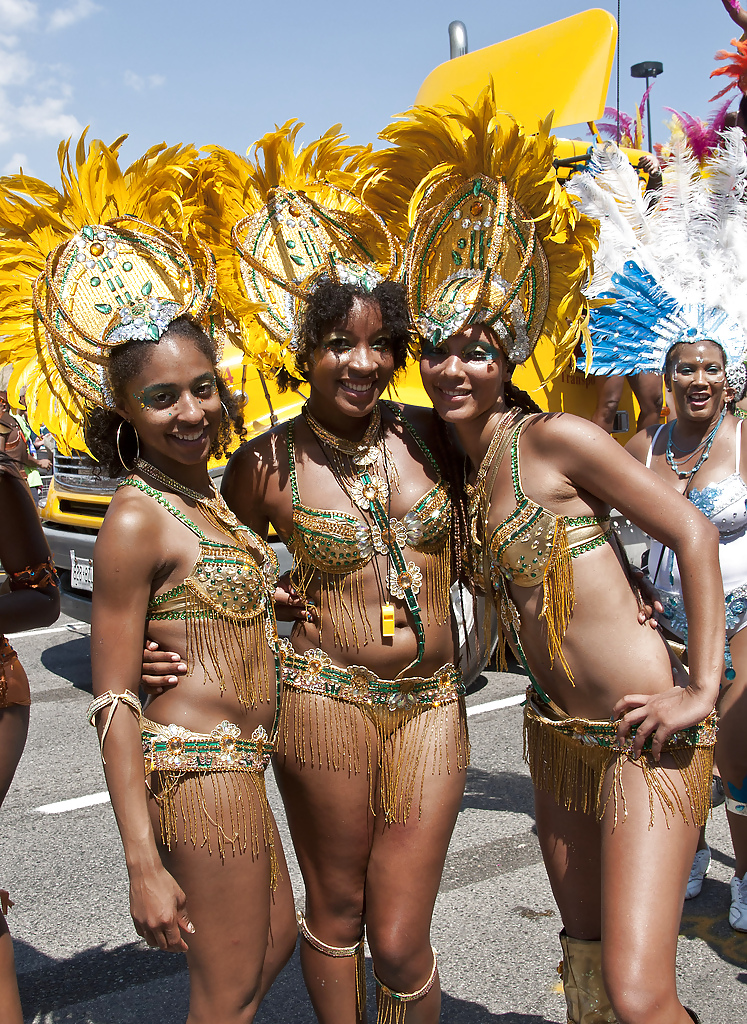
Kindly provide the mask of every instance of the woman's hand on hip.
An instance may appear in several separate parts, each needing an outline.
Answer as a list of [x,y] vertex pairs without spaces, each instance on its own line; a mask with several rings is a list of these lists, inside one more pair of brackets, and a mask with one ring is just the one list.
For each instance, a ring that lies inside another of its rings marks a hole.
[[652,735],[651,754],[658,762],[664,745],[674,733],[698,724],[710,714],[714,706],[713,701],[701,692],[688,685],[687,687],[675,686],[663,692],[652,694],[629,694],[618,701],[613,710],[613,720],[618,720],[617,739],[620,744],[624,744],[632,729],[636,726],[636,734],[631,747],[636,758],[641,754],[645,741]]

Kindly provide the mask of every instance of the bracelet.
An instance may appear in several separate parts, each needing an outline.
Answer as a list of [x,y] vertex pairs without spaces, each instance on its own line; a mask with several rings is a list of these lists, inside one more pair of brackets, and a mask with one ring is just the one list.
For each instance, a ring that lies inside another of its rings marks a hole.
[[103,755],[104,742],[114,714],[120,703],[125,704],[136,716],[140,722],[142,715],[142,707],[138,696],[129,690],[125,690],[124,693],[116,693],[110,690],[91,701],[86,714],[90,725],[95,725],[94,720],[99,711],[110,706],[110,710],[100,740],[102,763],[107,764]]

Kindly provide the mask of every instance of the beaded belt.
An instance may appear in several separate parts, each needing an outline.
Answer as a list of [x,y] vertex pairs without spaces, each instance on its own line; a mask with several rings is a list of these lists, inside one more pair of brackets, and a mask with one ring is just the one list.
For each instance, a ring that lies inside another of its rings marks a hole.
[[257,773],[264,773],[275,750],[275,743],[268,738],[265,728],[259,725],[250,738],[242,738],[239,726],[224,720],[208,734],[196,733],[176,725],[161,725],[142,718],[141,727],[146,774],[159,771],[198,772],[213,771],[247,771]]
[[465,691],[461,670],[450,664],[442,666],[431,677],[412,676],[404,679],[384,680],[363,666],[350,666],[344,669],[333,665],[329,656],[317,648],[298,655],[286,640],[280,644],[281,669],[283,686],[367,706],[393,710],[408,709],[419,705],[423,707],[435,707],[456,701]]
[[[602,747],[620,751],[630,749],[636,734],[636,727],[632,729],[622,747],[617,740],[617,723],[569,717],[555,717],[563,714],[556,705],[546,705],[531,686],[527,691],[527,701],[525,707],[525,712],[528,718],[553,728],[584,745]],[[667,751],[692,747],[710,747],[715,745],[718,719],[714,710],[704,720],[691,727],[674,733],[666,742],[663,749]],[[643,746],[643,752],[651,751],[653,735],[647,738]]]

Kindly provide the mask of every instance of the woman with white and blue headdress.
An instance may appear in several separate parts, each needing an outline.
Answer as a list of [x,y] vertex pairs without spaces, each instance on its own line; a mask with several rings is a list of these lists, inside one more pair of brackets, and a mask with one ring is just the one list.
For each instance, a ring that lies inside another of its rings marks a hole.
[[[591,292],[606,303],[592,311],[590,364],[600,373],[663,372],[676,419],[641,431],[627,446],[633,455],[682,493],[718,527],[726,615],[725,666],[719,705],[720,723],[715,755],[726,793],[727,813],[736,855],[735,876],[731,884],[730,925],[747,932],[747,758],[743,741],[747,696],[747,512],[747,457],[742,450],[742,422],[731,411],[745,393],[747,334],[747,207],[744,202],[747,162],[741,130],[731,128],[701,170],[689,149],[681,143],[664,169],[663,189],[657,206],[651,209],[640,196],[633,169],[612,143],[595,150],[589,170],[569,186],[581,198],[583,210],[601,221],[600,247]],[[688,631],[678,562],[673,552],[654,539],[648,557],[648,571],[664,605],[663,627],[687,645]],[[698,896],[710,863],[710,852],[702,834],[687,887],[687,898]]]

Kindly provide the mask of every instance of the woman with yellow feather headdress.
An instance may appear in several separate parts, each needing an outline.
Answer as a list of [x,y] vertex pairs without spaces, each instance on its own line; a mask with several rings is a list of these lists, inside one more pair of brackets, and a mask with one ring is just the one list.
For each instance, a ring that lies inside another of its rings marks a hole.
[[[467,491],[474,572],[494,599],[505,634],[529,675],[525,722],[525,748],[534,786],[538,836],[563,921],[563,976],[570,1023],[625,1021],[630,1024],[683,1024],[696,1016],[682,1007],[676,993],[674,962],[680,910],[699,829],[709,810],[715,724],[713,708],[721,672],[723,619],[716,530],[595,425],[569,415],[527,414],[527,402],[510,383],[514,366],[528,359],[536,343],[555,345],[557,370],[568,360],[583,324],[582,296],[593,238],[592,225],[561,191],[551,167],[552,143],[547,122],[531,137],[497,109],[488,89],[473,108],[416,110],[384,133],[395,145],[375,158],[378,170],[364,195],[393,222],[408,214],[410,231],[405,260],[409,312],[420,338],[422,379],[438,413],[454,430],[471,464]],[[658,634],[647,628],[610,530],[610,504],[677,552],[693,637],[689,680]]]
[[[272,600],[278,561],[266,543],[237,521],[210,483],[207,459],[222,453],[241,422],[240,407],[217,370],[222,314],[215,297],[215,260],[208,250],[183,233],[185,190],[193,175],[194,149],[155,147],[124,172],[117,163],[121,138],[111,147],[81,139],[72,162],[68,145],[61,146],[62,190],[22,176],[0,182],[1,353],[14,361],[14,381],[25,383],[30,416],[55,430],[59,443],[87,447],[110,476],[122,477],[96,541],[92,631],[93,700],[88,719],[98,727],[105,772],[127,859],[131,911],[136,929],[152,947],[186,952],[190,975],[190,1021],[251,1021],[261,998],[293,950],[295,936],[292,897],[263,781],[274,748],[278,720],[277,637]],[[145,630],[183,657],[189,669],[181,687],[150,699],[145,717],[136,693],[140,679],[142,639]]]
[[296,153],[297,126],[290,122],[257,142],[253,164],[216,148],[205,163],[198,186],[205,208],[196,221],[203,238],[216,250],[221,291],[234,312],[260,302],[240,323],[245,347],[281,384],[309,394],[302,415],[237,451],[224,474],[224,495],[240,519],[264,536],[270,522],[295,556],[284,615],[297,619],[290,641],[280,641],[283,688],[278,777],[306,888],[306,912],[298,914],[304,975],[319,1021],[354,1024],[365,1020],[364,925],[378,979],[379,1024],[438,1021],[441,992],[429,937],[430,922],[448,844],[464,788],[468,753],[463,681],[454,661],[448,596],[461,545],[452,546],[452,511],[441,438],[433,412],[383,402],[381,397],[408,356],[410,338],[404,290],[393,280],[399,247],[382,220],[348,190],[369,158],[367,151],[345,146],[338,127]]

